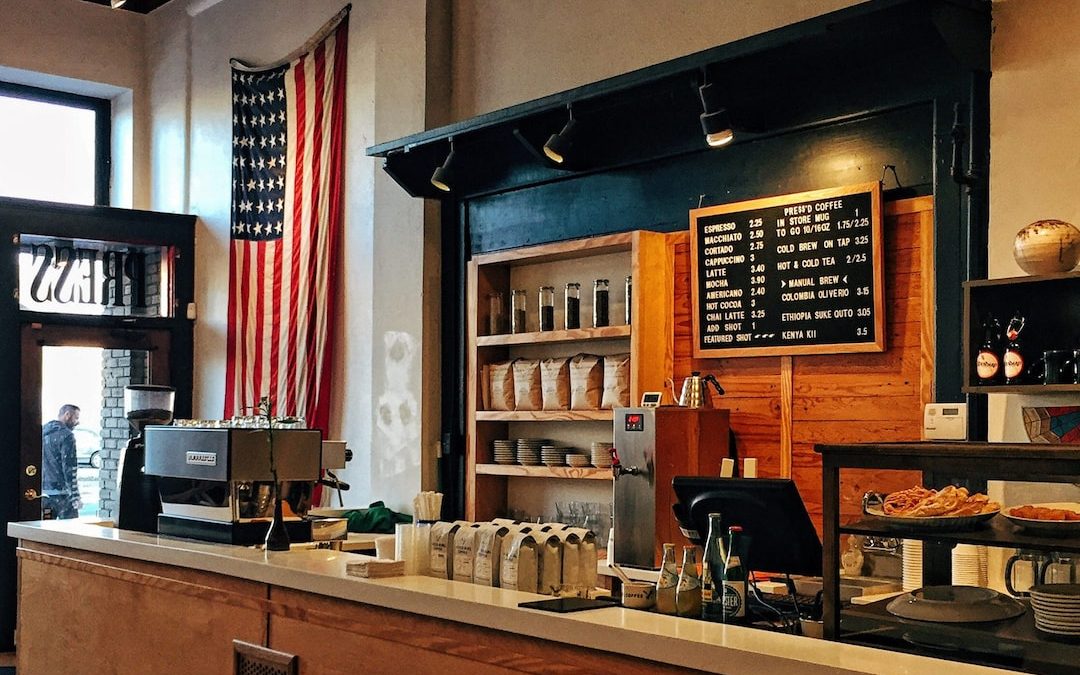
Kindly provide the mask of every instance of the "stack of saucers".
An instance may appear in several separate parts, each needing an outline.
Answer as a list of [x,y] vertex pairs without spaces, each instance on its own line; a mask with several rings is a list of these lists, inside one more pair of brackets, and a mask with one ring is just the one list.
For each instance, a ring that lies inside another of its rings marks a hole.
[[591,445],[591,462],[593,466],[600,468],[611,468],[612,462],[611,451],[613,447],[613,443],[607,442],[593,442]]
[[987,569],[987,554],[986,547],[967,544],[957,544],[952,552],[952,585],[987,587],[988,582]]
[[517,459],[520,464],[530,466],[539,465],[541,448],[547,441],[543,439],[517,439]]
[[493,441],[494,462],[498,464],[515,464],[517,460],[515,452],[516,444],[514,440],[510,439],[499,439]]
[[541,447],[541,457],[542,463],[548,466],[564,466],[567,449],[565,446],[546,444]]
[[1030,594],[1036,627],[1043,632],[1063,636],[1080,637],[1080,584],[1043,584],[1032,587]]
[[902,590],[907,591],[913,591],[923,586],[923,541],[904,539],[902,545]]
[[572,467],[588,467],[591,465],[589,456],[576,452],[570,452],[565,455],[566,464]]

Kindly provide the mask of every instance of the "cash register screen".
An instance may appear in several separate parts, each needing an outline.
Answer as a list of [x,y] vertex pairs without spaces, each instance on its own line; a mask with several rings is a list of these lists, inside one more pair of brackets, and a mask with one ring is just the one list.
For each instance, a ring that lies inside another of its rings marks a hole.
[[822,572],[822,547],[816,531],[794,482],[788,479],[687,477],[675,477],[672,484],[679,503],[674,505],[675,514],[684,529],[697,531],[703,539],[708,535],[709,513],[721,513],[724,532],[731,525],[739,525],[750,539],[747,568],[756,571],[820,576]]

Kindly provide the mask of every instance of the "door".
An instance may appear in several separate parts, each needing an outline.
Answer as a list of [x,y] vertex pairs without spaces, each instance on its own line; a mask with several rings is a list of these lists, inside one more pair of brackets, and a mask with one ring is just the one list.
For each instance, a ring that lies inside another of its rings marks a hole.
[[167,330],[122,329],[55,324],[31,323],[21,326],[21,423],[20,520],[87,517],[115,520],[118,491],[118,463],[121,452],[131,435],[124,414],[124,387],[130,384],[170,384],[169,360],[170,334]]

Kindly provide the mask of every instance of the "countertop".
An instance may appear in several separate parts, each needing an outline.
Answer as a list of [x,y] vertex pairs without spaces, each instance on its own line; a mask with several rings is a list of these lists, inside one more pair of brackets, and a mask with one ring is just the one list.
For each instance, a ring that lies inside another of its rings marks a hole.
[[278,553],[249,548],[138,533],[76,521],[40,521],[8,524],[8,535],[14,538],[227,575],[346,600],[594,649],[629,655],[668,664],[733,675],[768,672],[829,673],[875,673],[940,675],[943,671],[958,675],[1003,673],[1007,671],[736,626],[728,626],[614,607],[560,615],[516,607],[519,602],[544,598],[533,594],[419,576],[410,576],[373,580],[350,577],[345,574],[345,563],[359,559],[361,554],[322,550],[301,550]]

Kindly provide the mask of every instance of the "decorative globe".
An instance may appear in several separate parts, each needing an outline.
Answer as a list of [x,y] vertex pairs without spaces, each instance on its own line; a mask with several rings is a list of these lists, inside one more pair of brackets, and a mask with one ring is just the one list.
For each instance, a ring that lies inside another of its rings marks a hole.
[[1035,275],[1065,272],[1072,270],[1080,260],[1080,230],[1071,224],[1060,220],[1049,219],[1036,221],[1025,227],[1018,232],[1014,241],[1014,258],[1020,267],[1029,274]]

